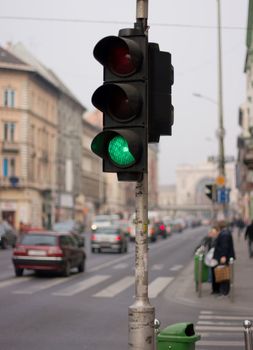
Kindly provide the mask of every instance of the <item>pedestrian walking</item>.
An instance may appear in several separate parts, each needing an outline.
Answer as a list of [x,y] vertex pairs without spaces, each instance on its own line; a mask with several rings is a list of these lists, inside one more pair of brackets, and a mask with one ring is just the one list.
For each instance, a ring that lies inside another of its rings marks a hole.
[[236,224],[237,232],[238,240],[239,240],[245,227],[245,224],[242,218],[238,218],[235,223]]
[[[228,227],[225,221],[219,221],[217,227],[218,225],[218,234],[215,243],[214,255],[213,258],[218,261],[218,265],[223,265],[228,266],[230,258],[231,258],[235,259],[235,255],[233,239],[231,232],[231,231]],[[221,295],[228,295],[230,290],[230,282],[231,281],[227,280],[216,284],[216,292],[217,292]]]
[[249,241],[248,242],[248,246],[249,256],[251,259],[253,256],[253,220],[252,220],[251,224],[247,226],[245,233],[245,240]]

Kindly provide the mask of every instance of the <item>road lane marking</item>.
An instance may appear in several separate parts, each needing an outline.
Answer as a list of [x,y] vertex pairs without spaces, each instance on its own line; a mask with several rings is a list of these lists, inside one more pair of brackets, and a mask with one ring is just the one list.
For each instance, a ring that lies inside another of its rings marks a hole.
[[225,316],[215,315],[199,315],[199,319],[204,320],[210,320],[214,319],[219,320],[239,320],[252,319],[253,317],[251,316],[227,316],[223,315]]
[[127,263],[118,263],[120,264],[116,264],[113,268],[114,269],[124,269],[128,267],[130,265]]
[[220,347],[237,347],[238,350],[238,345],[240,348],[241,346],[243,350],[245,345],[243,341],[215,341],[217,340],[212,341],[204,340],[205,341],[201,340],[196,343],[196,347],[198,350],[198,347],[203,346],[208,346],[213,347],[211,346]]
[[13,285],[24,282],[28,281],[33,279],[33,277],[18,277],[20,278],[16,278],[5,280],[0,282],[0,289],[8,286]]
[[221,331],[228,332],[243,331],[243,326],[232,326],[228,327],[220,326],[200,326],[198,325],[195,327],[197,331]]
[[164,265],[162,264],[155,264],[151,267],[151,271],[159,271],[163,269]]
[[149,284],[148,289],[149,298],[154,298],[158,296],[171,282],[174,278],[172,277],[159,277],[157,278]]
[[184,265],[177,265],[173,266],[171,269],[170,267],[170,271],[176,271],[180,270],[183,266]]
[[112,260],[109,261],[93,267],[88,269],[88,272],[94,272],[103,269],[104,267],[108,267],[112,265],[114,265],[114,266],[118,263],[122,261],[126,260],[134,256],[135,255],[134,251],[133,253],[129,253],[123,257]]
[[206,321],[202,320],[204,321],[197,321],[197,324],[200,325],[216,325],[231,326],[235,325],[236,324],[232,322],[220,321]]
[[53,293],[53,295],[62,296],[71,296],[81,292],[98,284],[106,280],[112,276],[106,275],[95,275],[78,283],[74,285],[72,285],[58,292]]
[[59,284],[66,283],[64,282],[69,281],[76,277],[77,276],[72,276],[67,279],[60,277],[61,278],[56,278],[44,281],[42,280],[34,280],[34,284],[22,289],[13,291],[14,294],[33,294],[40,291],[50,288]]
[[106,288],[97,293],[92,296],[96,297],[100,297],[111,298],[115,296],[132,285],[133,283],[134,285],[134,277],[132,276],[127,276],[123,278],[115,283],[112,284]]

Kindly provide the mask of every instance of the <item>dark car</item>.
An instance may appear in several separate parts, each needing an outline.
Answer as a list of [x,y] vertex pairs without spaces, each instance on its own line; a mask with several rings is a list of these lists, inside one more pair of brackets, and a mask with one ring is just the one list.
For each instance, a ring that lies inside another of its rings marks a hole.
[[95,232],[94,231],[91,237],[91,252],[99,252],[103,250],[108,250],[115,251],[119,253],[123,253],[128,251],[128,238],[127,238],[123,229],[117,226],[113,226],[109,227],[101,227],[97,228]]
[[17,238],[17,234],[13,227],[6,222],[2,222],[0,225],[0,245],[2,249],[6,249],[8,246],[13,247],[15,246]]
[[72,268],[77,268],[79,272],[84,272],[85,266],[86,255],[83,249],[79,247],[77,242],[70,233],[64,233],[50,232],[44,231],[46,232],[33,232],[23,235],[17,243],[13,251],[12,259],[14,266],[16,276],[22,276],[24,269],[27,269],[37,271],[50,271],[61,272],[65,277],[69,276]]
[[62,233],[67,232],[72,234],[77,241],[80,247],[84,247],[85,246],[85,242],[83,226],[80,223],[73,220],[68,220],[66,221],[58,222],[53,225],[53,231]]
[[149,224],[149,234],[148,236],[150,241],[153,242],[157,241],[158,237],[167,238],[167,233],[166,228],[163,222],[159,221],[155,221],[155,222]]

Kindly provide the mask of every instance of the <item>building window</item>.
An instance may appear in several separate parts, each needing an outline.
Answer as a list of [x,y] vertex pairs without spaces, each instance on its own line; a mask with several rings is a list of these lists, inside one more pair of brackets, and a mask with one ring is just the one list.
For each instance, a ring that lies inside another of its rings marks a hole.
[[9,122],[5,122],[4,125],[4,136],[3,134],[4,141],[14,142],[15,140],[15,123]]
[[3,176],[6,177],[11,176],[15,176],[15,159],[13,158],[4,158],[3,161]]
[[4,107],[14,107],[15,103],[15,91],[13,89],[7,88],[9,89],[5,89],[4,94]]

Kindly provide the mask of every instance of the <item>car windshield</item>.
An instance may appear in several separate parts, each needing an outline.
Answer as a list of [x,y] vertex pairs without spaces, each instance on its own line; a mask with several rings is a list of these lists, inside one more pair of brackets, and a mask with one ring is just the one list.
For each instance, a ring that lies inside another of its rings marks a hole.
[[112,234],[111,235],[115,234],[119,234],[119,230],[118,228],[106,227],[100,227],[102,228],[97,228],[96,233],[97,234],[110,234],[108,235]]
[[20,243],[24,245],[33,246],[39,245],[42,246],[55,246],[57,242],[56,237],[52,235],[42,234],[41,235],[37,234],[27,234],[23,236]]
[[61,232],[68,232],[74,228],[74,226],[75,226],[73,221],[69,221],[67,222],[63,222],[55,223],[53,227],[54,231]]
[[96,216],[94,220],[95,222],[99,222],[110,221],[110,217],[106,215],[102,215],[100,216]]

